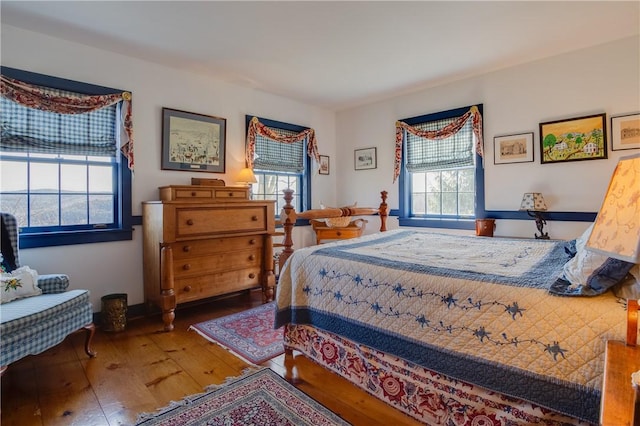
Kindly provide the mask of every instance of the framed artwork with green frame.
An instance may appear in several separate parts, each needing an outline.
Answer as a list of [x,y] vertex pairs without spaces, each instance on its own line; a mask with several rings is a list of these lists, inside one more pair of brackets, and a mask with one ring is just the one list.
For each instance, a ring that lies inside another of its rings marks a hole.
[[542,164],[584,160],[607,159],[606,113],[592,115],[540,123],[540,148]]

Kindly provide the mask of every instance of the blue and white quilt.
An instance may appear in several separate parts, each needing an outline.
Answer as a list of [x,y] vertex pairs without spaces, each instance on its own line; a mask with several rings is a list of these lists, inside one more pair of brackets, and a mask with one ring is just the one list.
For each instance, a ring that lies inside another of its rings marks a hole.
[[437,233],[397,230],[295,251],[284,267],[278,283],[276,327],[287,323],[312,325],[452,377],[542,405],[573,417],[597,423],[599,409],[605,342],[609,339],[625,340],[625,306],[610,292],[591,298],[566,298],[548,294],[549,287],[562,273],[562,268],[568,259],[565,249],[567,242],[475,237]]

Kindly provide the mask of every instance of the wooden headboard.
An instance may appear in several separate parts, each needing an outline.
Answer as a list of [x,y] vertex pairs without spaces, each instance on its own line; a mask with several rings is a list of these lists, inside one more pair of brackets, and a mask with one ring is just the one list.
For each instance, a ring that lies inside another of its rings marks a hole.
[[314,209],[307,210],[303,212],[295,212],[294,206],[291,203],[294,191],[290,189],[284,189],[284,196],[285,204],[280,214],[280,223],[283,227],[284,231],[284,237],[282,242],[283,250],[280,255],[278,261],[281,268],[293,252],[293,244],[292,233],[295,223],[298,218],[305,219],[321,219],[354,216],[373,215],[378,214],[380,217],[380,232],[386,231],[386,220],[388,216],[388,211],[386,202],[387,196],[387,191],[381,191],[381,202],[378,208],[360,207],[348,207],[336,208]]

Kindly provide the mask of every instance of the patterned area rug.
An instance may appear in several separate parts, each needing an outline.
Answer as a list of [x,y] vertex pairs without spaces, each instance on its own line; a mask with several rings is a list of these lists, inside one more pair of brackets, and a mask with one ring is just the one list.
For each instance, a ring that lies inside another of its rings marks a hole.
[[194,330],[208,340],[220,345],[248,363],[259,364],[284,353],[283,338],[283,328],[274,329],[275,309],[275,302],[271,302],[242,312],[192,325],[190,329]]
[[174,403],[156,413],[147,413],[139,416],[136,426],[221,425],[235,426],[254,425],[266,426],[271,425],[285,426],[290,425],[350,425],[341,418],[293,386],[269,369],[265,368],[257,371],[251,370],[239,378],[235,378],[202,394],[187,397],[180,403]]

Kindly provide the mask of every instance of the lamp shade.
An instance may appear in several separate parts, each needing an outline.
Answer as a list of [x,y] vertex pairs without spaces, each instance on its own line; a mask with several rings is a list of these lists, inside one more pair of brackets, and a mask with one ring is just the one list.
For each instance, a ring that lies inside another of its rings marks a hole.
[[640,153],[632,156],[624,157],[620,159],[613,173],[602,205],[596,218],[593,228],[586,245],[589,249],[611,257],[633,263],[638,263],[640,256]]
[[544,199],[541,193],[524,193],[521,203],[520,210],[537,211],[546,211],[547,209]]
[[237,182],[246,184],[257,183],[257,180],[254,174],[252,169],[248,168],[243,168],[239,173],[236,180]]

